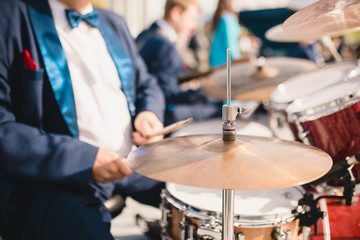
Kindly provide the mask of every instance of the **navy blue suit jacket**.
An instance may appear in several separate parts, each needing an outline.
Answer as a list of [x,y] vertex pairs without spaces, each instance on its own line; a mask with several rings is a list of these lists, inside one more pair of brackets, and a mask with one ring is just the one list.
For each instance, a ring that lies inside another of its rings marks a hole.
[[141,33],[139,35],[136,40],[140,55],[142,56],[148,68],[148,71],[156,76],[159,80],[159,84],[163,90],[166,98],[167,104],[175,103],[195,103],[204,100],[204,96],[200,90],[195,90],[184,91],[180,89],[178,78],[184,73],[184,62],[174,44],[167,38],[160,33],[158,24],[155,22],[147,29]]
[[[33,189],[50,186],[52,188],[60,187],[81,189],[89,184],[91,172],[98,148],[80,141],[78,137],[75,108],[70,76],[63,51],[56,31],[49,6],[46,0],[0,0],[0,208],[6,208],[6,202],[14,190],[26,189],[29,193]],[[99,12],[100,29],[117,68],[122,82],[122,87],[127,99],[130,113],[133,117],[138,113],[145,110],[153,111],[162,120],[165,105],[163,95],[154,78],[147,73],[146,66],[138,55],[134,42],[123,19],[114,13],[99,9],[95,9]],[[27,49],[39,67],[37,71],[29,70],[24,67],[23,52]]]
[[205,119],[219,117],[221,116],[222,103],[210,98],[206,97],[203,93],[201,89],[195,90],[189,90],[185,91],[181,90],[178,79],[179,80],[180,75],[184,73],[184,63],[178,51],[173,43],[161,33],[158,24],[155,22],[150,28],[144,31],[137,37],[136,41],[140,54],[143,58],[148,68],[149,72],[156,76],[163,91],[166,99],[167,106],[165,114],[165,124],[168,124],[188,118],[192,118],[196,121],[200,121]]

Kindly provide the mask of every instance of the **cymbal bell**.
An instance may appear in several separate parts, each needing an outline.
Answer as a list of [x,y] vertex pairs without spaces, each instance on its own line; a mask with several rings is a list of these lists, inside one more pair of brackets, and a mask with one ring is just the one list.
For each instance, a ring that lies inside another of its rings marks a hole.
[[235,141],[224,142],[219,134],[209,135],[195,135],[167,138],[159,142],[141,146],[129,154],[128,159],[129,166],[135,171],[144,176],[161,181],[201,187],[228,189],[241,189],[245,190],[281,188],[304,184],[316,180],[329,171],[332,165],[331,157],[321,150],[301,143],[272,138],[242,135],[238,135]]
[[283,24],[283,29],[287,32],[299,35],[304,35],[327,36],[334,37],[344,35],[351,32],[360,31],[360,1],[356,0],[320,0],[300,10],[289,17]]
[[[234,100],[247,101],[251,100],[260,101],[264,101],[269,100],[272,92],[279,84],[292,77],[300,73],[316,69],[317,67],[315,63],[309,60],[296,58],[284,57],[272,57],[266,58],[264,62],[262,57],[255,61],[237,64],[233,64],[231,68],[232,83],[231,90],[231,95]],[[226,68],[221,68],[209,75],[204,85],[204,90],[205,94],[216,99],[225,100],[227,99],[227,72]]]

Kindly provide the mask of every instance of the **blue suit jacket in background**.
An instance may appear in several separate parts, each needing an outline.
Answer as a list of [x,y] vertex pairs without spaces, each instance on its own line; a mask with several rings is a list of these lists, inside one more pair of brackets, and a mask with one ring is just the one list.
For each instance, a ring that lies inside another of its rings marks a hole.
[[203,93],[202,89],[184,91],[180,88],[179,81],[179,77],[185,72],[183,60],[175,46],[169,39],[160,32],[159,25],[155,22],[149,28],[145,30],[137,37],[136,41],[140,54],[143,58],[148,68],[148,71],[156,76],[165,96],[167,105],[165,117],[165,123],[168,124],[188,118],[192,118],[196,121],[221,116],[221,108],[222,104],[207,97]]
[[163,90],[166,98],[167,104],[175,103],[193,103],[199,101],[204,100],[203,94],[199,91],[192,91],[194,90],[184,91],[180,89],[178,78],[184,73],[184,62],[174,44],[166,37],[159,32],[159,25],[155,22],[147,29],[140,33],[136,40],[139,51],[147,66],[149,72],[153,74],[158,78],[159,84]]

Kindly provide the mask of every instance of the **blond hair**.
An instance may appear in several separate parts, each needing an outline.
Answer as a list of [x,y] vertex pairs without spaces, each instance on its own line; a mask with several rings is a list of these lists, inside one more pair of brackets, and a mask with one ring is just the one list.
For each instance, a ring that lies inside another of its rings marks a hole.
[[183,10],[182,11],[186,10],[189,6],[193,5],[199,8],[200,10],[200,6],[197,0],[167,0],[165,5],[164,18],[167,19],[170,17],[170,13],[173,8],[178,6],[179,7]]

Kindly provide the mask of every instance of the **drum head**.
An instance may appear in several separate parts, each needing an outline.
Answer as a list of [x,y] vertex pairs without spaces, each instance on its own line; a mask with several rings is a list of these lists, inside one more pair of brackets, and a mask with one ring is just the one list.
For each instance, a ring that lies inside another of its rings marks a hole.
[[[212,119],[199,122],[194,122],[187,125],[172,134],[172,136],[184,136],[188,135],[211,134],[222,134],[222,120],[217,118],[218,119]],[[272,137],[273,133],[269,128],[262,124],[256,122],[246,121],[238,119],[236,122],[236,132],[237,134],[257,136]]]
[[289,117],[289,121],[299,120],[298,117],[303,119],[299,121],[306,121],[316,119],[333,113],[343,109],[354,104],[359,101],[360,77],[358,77],[345,82],[339,83],[332,86],[319,91],[315,94],[304,97],[297,99],[286,108],[286,111]]
[[[293,187],[289,188],[285,188],[268,190],[235,190],[235,204],[234,208],[235,218],[238,221],[273,220],[281,218],[285,219],[294,215],[290,212],[298,206],[298,202],[303,196],[304,190],[300,187]],[[176,199],[196,209],[217,213],[222,213],[222,190],[189,186],[172,183],[167,183],[166,187],[168,192]]]
[[343,62],[329,65],[320,69],[305,73],[303,73],[291,78],[283,83],[277,86],[277,88],[272,92],[270,100],[272,104],[287,104],[292,102],[296,99],[300,97],[306,96],[313,93],[325,88],[335,83],[344,81],[349,73],[358,66],[353,62]]

